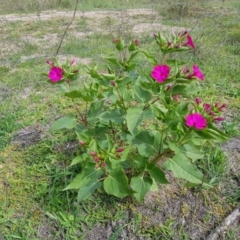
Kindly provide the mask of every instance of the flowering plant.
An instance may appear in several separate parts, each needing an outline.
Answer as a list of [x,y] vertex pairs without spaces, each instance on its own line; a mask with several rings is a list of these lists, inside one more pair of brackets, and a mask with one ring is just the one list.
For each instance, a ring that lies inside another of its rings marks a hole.
[[[193,95],[199,91],[200,82],[204,80],[204,75],[201,69],[196,65],[192,65],[192,70],[187,65],[175,60],[166,60],[166,54],[181,51],[188,51],[195,47],[189,32],[175,33],[168,39],[160,34],[154,36],[163,56],[163,60],[159,62],[155,57],[146,50],[141,48],[138,40],[133,40],[128,44],[121,39],[113,40],[117,54],[104,57],[108,64],[106,72],[100,71],[96,67],[88,68],[89,79],[79,88],[75,88],[72,81],[78,78],[79,73],[72,61],[63,65],[49,61],[50,69],[48,75],[49,82],[65,84],[66,88],[65,96],[71,99],[76,110],[73,114],[57,120],[51,127],[52,132],[63,128],[74,129],[79,143],[82,150],[82,154],[73,159],[71,165],[81,164],[82,170],[65,189],[78,189],[78,201],[85,199],[97,189],[103,189],[106,193],[121,198],[132,195],[139,201],[143,200],[147,192],[158,188],[157,183],[165,184],[169,183],[163,170],[170,170],[178,178],[182,178],[194,184],[210,185],[204,181],[204,176],[193,163],[197,160],[203,158],[202,146],[210,141],[223,141],[227,139],[226,135],[214,125],[214,121],[224,120],[221,114],[226,105],[218,103],[214,104],[205,103],[199,98],[193,99]],[[149,62],[145,69],[138,68],[138,56],[142,54]]]

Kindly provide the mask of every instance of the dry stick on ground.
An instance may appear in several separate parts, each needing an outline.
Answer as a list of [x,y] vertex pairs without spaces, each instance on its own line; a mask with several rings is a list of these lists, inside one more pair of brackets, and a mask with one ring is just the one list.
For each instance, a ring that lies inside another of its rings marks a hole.
[[234,225],[240,218],[240,207],[236,209],[231,213],[231,214],[227,216],[220,226],[219,226],[208,236],[206,240],[218,240],[220,235],[221,234],[225,233],[229,226]]
[[55,54],[55,56],[58,54],[60,49],[65,36],[68,30],[68,29],[73,22],[74,19],[76,14],[78,4],[79,0],[76,0],[76,3],[74,11],[73,16],[70,22],[67,26],[64,32],[64,34],[63,34],[61,39],[59,45]]

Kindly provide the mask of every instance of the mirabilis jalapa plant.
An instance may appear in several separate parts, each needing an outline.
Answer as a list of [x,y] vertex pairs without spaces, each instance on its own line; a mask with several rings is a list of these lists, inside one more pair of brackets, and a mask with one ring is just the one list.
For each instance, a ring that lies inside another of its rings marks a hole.
[[[174,33],[169,37],[165,37],[161,34],[154,35],[157,44],[162,53],[163,58],[160,62],[146,50],[141,48],[138,40],[133,40],[127,45],[121,38],[113,41],[117,51],[117,56],[113,55],[104,58],[109,64],[106,72],[100,71],[95,67],[87,69],[91,79],[84,82],[79,89],[74,88],[72,82],[78,78],[79,73],[73,61],[62,64],[48,60],[50,67],[48,75],[50,82],[64,84],[66,89],[65,96],[71,99],[76,112],[57,120],[52,126],[50,130],[55,131],[63,128],[74,129],[79,143],[82,149],[82,154],[73,159],[71,165],[81,164],[82,170],[65,189],[78,189],[78,201],[85,199],[98,189],[102,189],[108,194],[121,198],[132,194],[140,203],[148,191],[153,191],[158,189],[157,183],[168,184],[164,170],[171,170],[175,177],[184,179],[192,183],[192,185],[199,184],[209,186],[203,175],[193,163],[203,157],[202,146],[210,141],[223,141],[227,139],[226,135],[214,125],[214,121],[221,121],[225,119],[220,115],[227,105],[218,102],[214,104],[205,103],[199,98],[192,98],[198,92],[201,83],[204,79],[204,75],[200,68],[195,64],[190,67],[184,63],[176,60],[167,60],[167,54],[182,51],[188,51],[195,47],[191,35],[186,31],[182,33]],[[139,68],[136,56],[142,53],[150,64],[149,71]]]

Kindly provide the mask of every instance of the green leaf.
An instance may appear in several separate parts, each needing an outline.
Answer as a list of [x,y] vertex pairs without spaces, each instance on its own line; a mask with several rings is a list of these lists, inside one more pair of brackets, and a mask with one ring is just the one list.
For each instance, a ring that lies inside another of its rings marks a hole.
[[146,194],[150,189],[152,185],[153,182],[151,178],[149,177],[142,177],[137,176],[132,178],[131,181],[130,185],[131,187],[136,193],[133,194],[137,201],[140,202],[143,200]]
[[102,182],[98,181],[94,181],[96,182],[91,182],[88,184],[80,188],[78,192],[77,201],[80,202],[83,200],[84,200],[91,195],[94,191],[102,186]]
[[202,159],[204,155],[202,152],[203,151],[201,151],[192,145],[186,144],[183,145],[183,146],[185,150],[183,153],[189,158],[193,160],[191,161],[195,161],[199,159]]
[[154,65],[157,65],[158,63],[157,59],[152,55],[150,54],[146,51],[142,49],[139,49],[147,58],[150,63]]
[[78,189],[84,186],[89,184],[89,183],[94,181],[101,177],[101,176],[103,173],[103,171],[99,168],[96,169],[95,166],[96,164],[93,162],[88,162],[85,166],[82,172],[75,177],[72,181],[64,190],[73,189]]
[[158,145],[153,143],[155,142],[154,135],[150,133],[152,132],[146,131],[142,131],[133,139],[132,144],[137,147],[138,151],[141,156],[148,157],[158,152],[160,144]]
[[103,58],[111,63],[116,66],[119,67],[123,68],[123,65],[120,61],[116,60],[117,59],[113,57],[109,57],[105,56]]
[[165,174],[162,170],[157,167],[155,163],[149,163],[147,166],[147,170],[153,179],[162,184],[167,184],[168,182],[165,176]]
[[75,165],[86,160],[89,156],[88,154],[84,153],[83,154],[78,156],[73,159],[70,165],[71,166]]
[[73,91],[64,93],[66,94],[64,95],[70,98],[81,98],[82,97],[82,93],[80,91],[75,90]]
[[152,192],[157,191],[158,191],[158,186],[154,178],[152,178],[152,185],[150,189],[148,190],[150,191],[154,191]]
[[124,115],[124,113],[122,109],[112,109],[114,110],[103,112],[103,113],[99,115],[99,119],[105,121],[109,122],[110,121],[114,123],[118,123],[117,124],[121,123],[125,120]]
[[127,111],[126,119],[127,121],[127,125],[128,129],[132,135],[135,135],[136,133],[137,128],[140,124],[144,118],[147,119],[148,119],[154,116],[150,108],[148,108],[144,110],[141,108],[137,108],[132,107],[134,108],[129,108]]
[[76,126],[77,122],[76,118],[72,115],[68,115],[70,116],[66,116],[55,121],[52,125],[50,129],[50,131],[54,131],[59,130],[65,128],[69,129],[73,129]]
[[101,112],[102,112],[102,108],[104,103],[104,100],[100,100],[102,101],[98,101],[92,102],[88,111],[88,119],[89,121],[93,120],[97,120],[96,119]]
[[180,178],[186,179],[188,181],[194,183],[199,184],[203,183],[203,174],[189,161],[187,157],[180,153],[176,155],[171,159],[170,159],[164,163],[164,168],[172,171],[175,177]]
[[223,134],[220,130],[212,128],[212,125],[211,128],[209,128],[202,130],[197,131],[196,129],[195,134],[199,137],[204,138],[202,139],[213,140],[220,142],[221,142],[228,139],[230,137],[224,133]]
[[134,194],[135,192],[128,188],[128,181],[127,177],[124,172],[121,166],[119,166],[113,170],[104,181],[103,184],[104,190],[105,190],[107,194],[113,195],[117,197],[122,198],[126,196]]
[[143,90],[139,84],[135,84],[135,89],[134,93],[135,99],[139,102],[143,103],[147,103],[151,98],[152,94],[149,91]]

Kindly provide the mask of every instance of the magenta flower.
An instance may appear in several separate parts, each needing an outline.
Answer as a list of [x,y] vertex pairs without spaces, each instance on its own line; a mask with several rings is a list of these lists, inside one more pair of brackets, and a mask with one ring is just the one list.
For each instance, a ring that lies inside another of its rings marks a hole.
[[185,119],[186,121],[186,125],[189,127],[193,127],[200,130],[206,128],[207,124],[207,120],[200,114],[198,113],[195,113],[187,115]]
[[[204,75],[200,69],[199,69],[197,65],[193,65],[193,72],[185,77],[190,79],[193,78],[198,78],[200,80],[204,80]],[[183,74],[186,74],[187,72],[187,68],[188,67],[184,66],[181,71],[182,71]]]
[[188,35],[187,37],[187,41],[184,45],[183,43],[183,46],[189,46],[194,49],[195,47],[195,46],[192,39],[190,35]]
[[166,65],[157,65],[157,67],[156,65],[151,73],[152,78],[159,82],[163,82],[168,78],[170,71],[170,67]]
[[48,75],[49,79],[53,82],[56,82],[62,80],[63,76],[63,70],[61,68],[57,67],[52,67],[50,70],[50,71]]
[[195,77],[201,80],[204,80],[204,76],[201,70],[195,65],[193,65],[193,77]]

